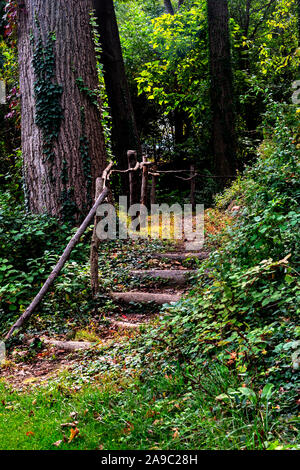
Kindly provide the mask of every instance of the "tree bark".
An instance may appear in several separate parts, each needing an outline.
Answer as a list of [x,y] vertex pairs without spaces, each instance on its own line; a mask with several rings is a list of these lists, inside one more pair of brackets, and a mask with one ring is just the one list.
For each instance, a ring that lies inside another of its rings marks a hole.
[[208,25],[209,39],[210,61],[210,70],[211,84],[210,88],[212,119],[212,140],[214,156],[214,164],[216,173],[221,176],[233,175],[236,165],[236,145],[235,120],[233,90],[233,81],[231,65],[228,4],[228,0],[207,0],[208,12]]
[[172,5],[171,0],[164,0],[164,4],[166,12],[169,14],[174,15],[174,9]]
[[93,199],[95,178],[102,173],[106,163],[106,157],[103,134],[100,120],[101,114],[92,93],[98,86],[95,52],[91,30],[89,13],[92,8],[92,0],[56,0],[18,0],[18,44],[20,77],[22,145],[26,193],[30,210],[35,213],[45,212],[63,219],[78,219],[87,213]]
[[[123,170],[127,169],[127,151],[131,149],[137,152],[139,162],[142,157],[142,150],[137,128],[123,60],[118,27],[114,7],[113,0],[93,0],[102,49],[102,60],[106,90],[112,118],[112,143],[113,151],[117,159],[118,167]],[[125,174],[122,178],[122,190],[128,192],[128,180]],[[138,191],[134,203],[138,203],[140,191]],[[138,176],[136,173],[131,176],[137,180]]]

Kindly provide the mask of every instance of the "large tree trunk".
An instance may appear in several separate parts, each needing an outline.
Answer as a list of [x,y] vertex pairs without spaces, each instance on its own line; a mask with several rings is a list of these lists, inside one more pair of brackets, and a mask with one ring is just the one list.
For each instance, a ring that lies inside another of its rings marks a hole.
[[210,60],[211,90],[212,128],[212,136],[214,156],[215,170],[219,175],[224,176],[232,175],[235,169],[236,150],[235,119],[233,99],[233,82],[231,64],[231,56],[230,49],[228,4],[227,0],[207,0],[208,10],[208,21]]
[[[94,6],[99,30],[100,40],[102,47],[102,60],[106,90],[112,118],[112,141],[113,151],[117,159],[119,168],[123,170],[128,168],[127,163],[127,150],[135,150],[140,161],[142,156],[142,150],[136,124],[135,118],[124,65],[118,27],[114,7],[113,0],[94,0]],[[128,191],[128,174],[122,178],[123,191]],[[140,191],[137,191],[135,203],[139,202]],[[132,177],[137,179],[139,176],[137,171]]]
[[92,8],[92,0],[22,0],[18,0],[19,38],[18,42],[22,117],[22,147],[24,162],[25,186],[30,210],[37,213],[45,212],[63,219],[77,220],[87,213],[93,200],[95,179],[101,174],[105,166],[106,158],[103,133],[100,121],[101,116],[98,103],[93,92],[98,86],[95,52],[91,30],[89,13]]

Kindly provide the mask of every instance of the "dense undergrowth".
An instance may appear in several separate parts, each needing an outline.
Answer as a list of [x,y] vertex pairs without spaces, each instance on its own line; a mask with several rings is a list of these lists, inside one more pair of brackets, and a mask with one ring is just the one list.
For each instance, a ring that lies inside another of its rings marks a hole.
[[[59,448],[148,449],[248,449],[299,448],[299,389],[300,345],[298,266],[299,260],[299,122],[295,107],[273,103],[266,114],[264,126],[265,138],[259,149],[258,161],[240,176],[235,183],[216,199],[216,208],[221,211],[233,200],[240,208],[234,221],[220,234],[208,240],[209,245],[216,248],[208,260],[199,266],[196,284],[185,299],[163,309],[163,315],[148,329],[95,351],[83,353],[82,362],[43,389],[21,394],[1,385],[1,448],[53,449],[53,442],[60,441]],[[1,246],[6,250],[0,269],[2,280],[10,279],[1,289],[4,316],[11,322],[15,312],[9,306],[31,296],[65,242],[68,226],[58,229],[54,221],[33,216],[7,219],[7,213],[2,220]],[[83,308],[87,318],[91,308],[88,290],[87,244],[83,241],[74,254],[55,290],[43,307],[44,323],[55,311],[65,321],[67,313],[74,320]],[[125,254],[117,242],[101,254],[102,277],[108,288],[117,283],[127,282],[126,269],[146,263],[145,245],[136,244]],[[75,412],[79,434],[70,440],[70,428],[63,432],[60,425],[70,420],[69,415]],[[24,244],[28,247],[27,257],[22,256]],[[155,244],[149,246],[149,251],[161,248]],[[32,274],[38,265],[43,271]],[[45,326],[42,320],[33,327]],[[104,308],[113,308],[113,304],[105,304]]]
[[[299,122],[294,108],[273,104],[269,109],[265,121],[265,139],[260,148],[258,161],[222,195],[217,198],[217,206],[225,206],[233,199],[241,205],[240,214],[219,241],[219,247],[199,269],[197,286],[188,297],[170,308],[165,308],[165,314],[157,329],[151,331],[143,348],[143,368],[155,372],[159,366],[169,372],[177,368],[186,370],[187,379],[200,386],[216,365],[226,369],[237,381],[235,387],[227,388],[220,379],[220,395],[216,398],[219,407],[241,408],[246,413],[256,413],[267,386],[272,400],[269,418],[272,422],[286,421],[285,430],[293,429],[296,434],[297,412],[299,405],[300,330],[299,323],[299,282],[297,269],[299,262]],[[264,428],[256,439],[263,441],[275,440],[275,436]],[[284,432],[280,437],[287,443]],[[295,440],[289,435],[290,442]]]

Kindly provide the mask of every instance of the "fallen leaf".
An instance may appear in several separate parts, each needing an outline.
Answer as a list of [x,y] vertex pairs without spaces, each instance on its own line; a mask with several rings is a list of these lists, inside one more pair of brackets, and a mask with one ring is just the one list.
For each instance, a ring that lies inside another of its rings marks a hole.
[[70,433],[70,435],[68,443],[71,443],[74,438],[79,435],[79,429],[76,427],[75,429],[71,428]]
[[55,447],[59,447],[63,441],[61,440],[55,442],[51,445],[57,446]]
[[35,434],[31,431],[27,432],[26,431],[26,436],[32,436]]

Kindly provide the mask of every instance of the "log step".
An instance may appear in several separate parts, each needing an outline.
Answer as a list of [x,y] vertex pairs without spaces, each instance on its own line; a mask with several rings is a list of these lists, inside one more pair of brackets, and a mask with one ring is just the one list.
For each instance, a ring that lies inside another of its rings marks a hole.
[[135,330],[133,329],[138,329],[142,326],[146,324],[147,323],[136,323],[121,321],[110,319],[110,325],[122,330],[125,329],[130,329]]
[[111,293],[111,296],[114,300],[119,301],[126,303],[134,302],[135,303],[146,303],[153,302],[160,305],[167,304],[179,301],[181,299],[182,293],[180,292],[174,294],[164,293],[140,292],[132,291],[127,292],[116,293]]
[[173,284],[179,285],[183,285],[187,283],[189,275],[190,275],[196,272],[193,270],[137,270],[129,272],[132,276],[142,278],[152,278],[166,280]]
[[209,254],[208,252],[194,252],[190,251],[192,252],[177,252],[171,253],[173,252],[167,253],[158,253],[153,255],[153,258],[157,258],[161,259],[166,258],[166,259],[182,261],[190,258],[203,259],[203,260],[208,258]]
[[[46,345],[52,346],[63,350],[71,352],[81,350],[86,350],[91,348],[95,346],[97,343],[78,341],[67,341],[57,340],[45,337],[40,337],[41,341]],[[34,340],[35,339],[33,339],[32,339],[28,341],[29,346]]]

